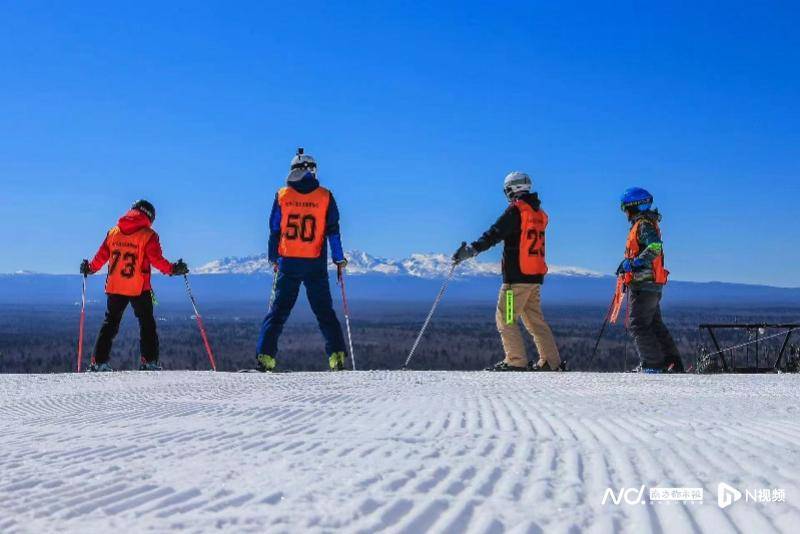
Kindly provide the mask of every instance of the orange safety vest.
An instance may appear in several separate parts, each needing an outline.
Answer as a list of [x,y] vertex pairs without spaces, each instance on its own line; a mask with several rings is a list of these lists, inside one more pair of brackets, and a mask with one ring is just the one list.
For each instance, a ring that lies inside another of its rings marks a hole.
[[155,232],[149,228],[143,228],[129,235],[122,233],[120,228],[116,226],[110,230],[106,239],[106,243],[110,251],[108,271],[105,287],[106,293],[135,297],[141,295],[145,284],[145,279],[150,273],[149,267],[145,270],[143,266],[146,254],[145,247]]
[[310,193],[303,194],[290,187],[284,187],[278,191],[278,201],[281,212],[281,233],[278,250],[280,257],[301,258],[319,258],[322,252],[325,235],[327,213],[330,202],[331,194],[326,188],[319,187]]
[[523,274],[530,275],[543,275],[547,273],[548,269],[545,259],[545,232],[549,219],[546,213],[542,210],[535,210],[526,202],[517,199],[515,206],[520,210],[521,226],[521,232],[519,254],[520,269]]
[[[644,220],[639,218],[633,225],[628,235],[626,245],[625,258],[632,260],[638,257],[641,252],[638,237],[638,232],[639,226]],[[652,261],[652,268],[654,275],[654,283],[661,285],[665,285],[668,279],[669,271],[665,269],[664,262],[664,252]],[[633,273],[629,272],[624,274],[624,284],[629,285],[633,280]],[[660,240],[661,234],[658,222],[652,221]]]

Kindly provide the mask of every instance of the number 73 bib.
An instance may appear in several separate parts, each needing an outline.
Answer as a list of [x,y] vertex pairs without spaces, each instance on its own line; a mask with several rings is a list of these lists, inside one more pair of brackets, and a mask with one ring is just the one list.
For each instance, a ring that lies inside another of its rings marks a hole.
[[154,232],[151,228],[143,228],[129,235],[123,234],[117,226],[109,231],[106,242],[110,252],[108,271],[105,288],[107,293],[134,297],[141,295],[144,285],[146,272],[141,268],[145,257],[145,248]]
[[327,212],[330,202],[330,192],[323,187],[319,187],[310,193],[303,194],[289,187],[284,187],[278,191],[278,201],[281,212],[281,236],[279,244],[279,253],[280,257],[303,258],[317,258],[321,255],[325,234]]

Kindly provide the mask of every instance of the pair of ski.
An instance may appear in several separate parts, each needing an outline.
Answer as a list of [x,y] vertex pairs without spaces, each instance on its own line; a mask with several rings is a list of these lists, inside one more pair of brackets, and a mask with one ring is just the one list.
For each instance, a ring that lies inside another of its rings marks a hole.
[[[195,317],[201,336],[206,351],[213,371],[217,371],[216,361],[206,331],[202,317],[198,309],[197,302],[192,291],[187,274],[183,275],[188,296],[192,305]],[[87,275],[83,274],[82,281],[81,311],[79,325],[79,334],[77,356],[77,372],[81,373],[86,313]],[[350,324],[350,313],[345,291],[344,270],[341,266],[337,268],[337,277],[341,290],[349,344],[353,370],[356,368]],[[277,269],[274,274],[270,302],[270,308],[274,300],[277,282]],[[241,372],[250,372],[248,369]]]
[[484,371],[491,372],[499,372],[522,373],[540,373],[563,372],[567,372],[567,364],[566,360],[562,360],[557,370],[547,369],[547,370],[535,368],[529,364],[526,368],[514,367],[499,368],[496,366],[491,366],[484,369]]
[[[255,373],[268,375],[271,374],[288,374],[296,371],[284,370],[279,370],[263,371],[259,369],[255,368],[244,368],[233,371],[227,371],[225,372],[242,373]],[[348,370],[343,370],[341,371],[335,371],[338,372],[345,372]],[[327,372],[333,372],[332,370]]]
[[[349,346],[352,365],[352,370],[356,371],[356,365],[353,347],[350,320],[350,312],[346,294],[344,275],[344,269],[337,266],[337,276],[338,284],[341,289],[342,300]],[[275,370],[267,372],[254,368],[244,368],[233,372],[240,373],[286,373],[291,371]],[[277,272],[275,270],[273,280],[272,289],[270,297],[269,306],[271,308],[274,301],[277,284]]]
[[[194,311],[195,318],[199,328],[202,340],[208,356],[212,370],[216,372],[216,361],[208,338],[203,320],[198,308],[197,303],[192,291],[187,274],[183,275],[187,292]],[[85,273],[82,279],[82,289],[81,310],[79,326],[79,335],[77,357],[77,372],[81,373],[84,336],[86,312],[87,276]]]
[[[447,288],[454,275],[456,268],[458,264],[454,261],[451,265],[449,272],[443,283],[425,320],[421,329],[401,370],[407,370],[410,362],[430,322],[437,307],[442,299]],[[547,372],[529,368],[517,370],[498,370],[491,367],[484,370],[491,372]],[[566,362],[562,360],[559,371],[566,371]]]

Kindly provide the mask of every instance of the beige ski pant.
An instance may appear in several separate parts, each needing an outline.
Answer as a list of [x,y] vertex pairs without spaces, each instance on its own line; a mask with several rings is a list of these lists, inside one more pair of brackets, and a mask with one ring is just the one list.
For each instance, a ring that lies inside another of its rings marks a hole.
[[552,369],[557,369],[560,365],[561,361],[552,331],[545,320],[541,308],[540,294],[541,284],[522,284],[502,284],[500,292],[496,315],[497,328],[500,334],[505,353],[505,362],[510,365],[521,367],[526,366],[528,362],[524,342],[516,320],[519,316],[526,329],[533,337],[539,356],[538,364],[543,365],[546,361]]

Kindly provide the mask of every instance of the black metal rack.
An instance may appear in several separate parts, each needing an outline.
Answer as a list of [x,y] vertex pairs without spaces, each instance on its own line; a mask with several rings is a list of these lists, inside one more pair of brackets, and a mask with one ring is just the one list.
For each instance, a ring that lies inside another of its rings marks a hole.
[[[785,354],[793,333],[800,330],[800,324],[788,323],[732,323],[712,324],[708,323],[699,325],[700,330],[707,330],[717,352],[705,355],[719,358],[722,372],[743,373],[757,373],[774,372],[785,370],[786,365]],[[783,336],[785,334],[783,342],[773,365],[762,367],[760,363],[760,346],[765,340]],[[725,348],[721,347],[716,334],[716,330],[745,330],[748,334],[748,342]],[[748,352],[747,363],[750,363],[749,352],[751,346],[754,347],[755,357],[755,366],[736,367],[735,349],[747,347]],[[767,336],[764,335],[766,330],[780,330],[781,332]],[[729,361],[726,357],[726,352],[729,356]]]

